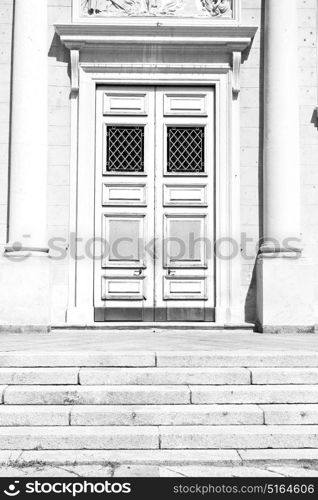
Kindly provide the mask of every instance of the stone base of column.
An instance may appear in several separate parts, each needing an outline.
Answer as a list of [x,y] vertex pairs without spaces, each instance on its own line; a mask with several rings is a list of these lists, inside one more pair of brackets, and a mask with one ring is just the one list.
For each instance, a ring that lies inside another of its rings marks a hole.
[[257,324],[258,330],[262,333],[306,333],[315,332],[313,268],[311,261],[301,256],[297,257],[293,254],[284,253],[260,255],[257,262]]
[[51,265],[47,254],[41,255],[28,254],[20,252],[18,252],[0,258],[0,274],[1,278],[0,287],[0,331],[8,331],[25,332],[30,331],[41,332],[50,330],[50,300],[51,280],[50,271]]

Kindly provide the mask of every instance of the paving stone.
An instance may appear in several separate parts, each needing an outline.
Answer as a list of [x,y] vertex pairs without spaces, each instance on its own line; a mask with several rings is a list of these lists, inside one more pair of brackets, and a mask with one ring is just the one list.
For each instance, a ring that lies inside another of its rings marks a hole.
[[39,368],[0,368],[0,384],[17,385],[30,385],[34,384],[41,385],[50,385],[57,384],[55,385],[77,384],[78,380],[78,368],[47,368],[43,369]]
[[71,425],[178,425],[244,425],[263,424],[263,413],[258,406],[254,405],[187,405],[133,406],[83,406],[73,407],[71,411]]
[[261,408],[264,413],[265,423],[269,425],[318,425],[318,405],[313,405],[309,404],[305,405],[291,405],[284,404],[280,405],[262,405]]
[[229,426],[225,427],[209,426],[196,426],[176,427],[160,427],[161,445],[161,449],[215,449],[219,448],[226,449],[235,449],[244,448],[248,449],[269,448],[318,448],[318,426]]
[[49,352],[0,352],[0,367],[75,367],[79,366],[84,367],[137,367],[155,366],[155,354],[149,351],[141,352],[100,352],[96,351],[88,352]]
[[13,427],[9,428],[5,427],[0,428],[0,435],[1,449],[6,450],[12,449],[37,450],[53,449],[56,450],[87,450],[92,449],[96,450],[129,449],[155,449],[159,447],[158,434],[158,429],[155,427],[90,427],[50,427]]
[[235,385],[246,384],[250,384],[251,379],[249,370],[242,368],[220,368],[216,369],[210,368],[152,368],[108,369],[84,369],[80,369],[79,379],[81,385],[101,385],[105,384],[114,385],[127,385],[131,384],[150,385],[155,384],[159,385],[208,384],[216,385],[231,384]]
[[89,404],[93,405],[108,404],[112,405],[121,404],[185,404],[190,403],[190,393],[188,387],[184,386],[87,386],[83,387],[79,386],[26,386],[22,387],[16,386],[12,386],[7,388],[4,399],[5,404],[12,405],[38,405],[43,404],[58,405]]
[[271,466],[269,470],[277,473],[283,476],[292,477],[294,478],[299,477],[318,477],[318,470],[294,467],[283,467]]
[[299,461],[297,462],[306,461],[313,461],[318,462],[318,449],[305,449],[300,446],[299,445],[299,449],[262,449],[261,446],[259,450],[243,449],[238,449],[238,452],[241,457],[243,461],[268,461],[272,462],[281,461]]
[[251,368],[252,378],[252,384],[305,384],[309,385],[318,384],[318,368],[307,368],[286,368],[282,369],[278,368],[265,369],[259,368]]
[[115,468],[113,475],[113,477],[121,477],[125,478],[140,477],[160,477],[159,467],[155,466],[146,466],[148,465],[140,466],[129,466],[125,465],[121,466]]
[[201,477],[205,478],[224,477],[281,477],[280,473],[276,473],[268,470],[265,468],[239,467],[217,467],[195,466],[183,466],[179,467],[160,467],[160,477],[188,477],[192,478]]
[[300,386],[296,385],[292,386],[278,385],[276,386],[224,386],[220,387],[206,386],[190,386],[191,394],[191,400],[193,404],[263,404],[277,404],[318,403],[318,386]]
[[160,367],[265,367],[318,367],[318,353],[303,352],[299,351],[294,353],[288,352],[262,352],[250,351],[236,352],[218,351],[211,353],[206,351],[200,352],[174,352],[157,352],[157,365]]
[[59,467],[52,467],[46,466],[44,467],[5,467],[0,469],[0,477],[6,477],[4,478],[13,477],[75,477],[78,475],[75,473],[70,471],[66,471],[66,470]]
[[54,425],[59,426],[65,426],[69,425],[70,407],[64,406],[32,406],[28,407],[24,406],[2,405],[0,407],[0,426],[50,426]]

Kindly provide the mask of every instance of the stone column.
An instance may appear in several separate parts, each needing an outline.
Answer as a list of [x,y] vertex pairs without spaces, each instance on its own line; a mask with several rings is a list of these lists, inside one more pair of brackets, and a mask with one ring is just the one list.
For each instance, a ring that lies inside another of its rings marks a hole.
[[[300,150],[298,66],[298,31],[297,0],[265,0],[265,50],[264,73],[264,221],[264,239],[257,265],[258,293],[258,320],[261,331],[277,332],[287,329],[307,329],[313,325],[312,310],[312,299],[308,264],[302,256],[300,233]],[[308,287],[304,285],[309,278]]]
[[9,207],[9,240],[4,257],[1,262],[2,283],[7,283],[0,290],[0,323],[24,327],[28,325],[47,326],[48,319],[49,264],[46,231],[48,128],[48,41],[47,0],[15,0],[14,15],[13,62],[12,85],[10,182]]
[[9,247],[18,242],[24,247],[42,251],[47,246],[46,235],[47,173],[48,133],[48,70],[47,27],[47,0],[15,0],[14,19],[12,107],[10,189],[9,238]]

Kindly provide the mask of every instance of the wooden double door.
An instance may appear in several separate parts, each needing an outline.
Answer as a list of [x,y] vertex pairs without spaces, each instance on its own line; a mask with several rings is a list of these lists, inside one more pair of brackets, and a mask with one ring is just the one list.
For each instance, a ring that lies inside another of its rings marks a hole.
[[194,87],[98,87],[96,102],[96,154],[94,288],[95,321],[172,321],[214,321],[215,286],[214,269],[214,88]]

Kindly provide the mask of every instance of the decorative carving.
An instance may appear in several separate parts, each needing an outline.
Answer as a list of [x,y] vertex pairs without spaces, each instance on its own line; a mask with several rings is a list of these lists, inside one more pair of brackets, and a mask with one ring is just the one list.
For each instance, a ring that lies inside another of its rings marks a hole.
[[83,0],[82,5],[83,12],[90,15],[101,15],[118,16],[125,15],[132,16],[140,15],[147,16],[175,15],[182,6],[183,4],[183,0]]
[[216,17],[224,16],[225,17],[230,17],[232,16],[232,12],[231,5],[232,4],[231,0],[201,0],[202,4],[204,8],[211,16]]
[[232,67],[232,85],[233,95],[234,99],[237,99],[239,95],[240,91],[240,76],[241,68],[242,56],[241,52],[233,52]]

